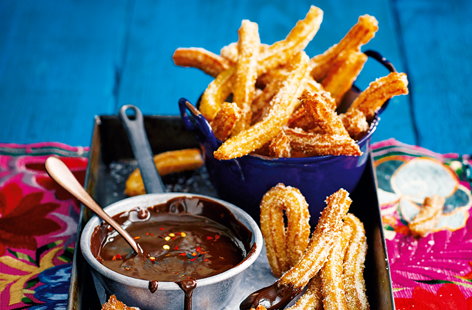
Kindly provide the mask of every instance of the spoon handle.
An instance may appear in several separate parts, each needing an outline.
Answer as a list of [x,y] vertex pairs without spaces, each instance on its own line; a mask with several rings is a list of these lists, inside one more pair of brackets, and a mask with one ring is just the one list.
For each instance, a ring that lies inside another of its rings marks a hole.
[[110,225],[126,240],[136,253],[142,253],[142,251],[132,237],[97,204],[92,197],[88,194],[69,169],[61,160],[55,157],[48,157],[45,164],[46,169],[50,176],[60,185],[71,194],[99,216],[102,219]]

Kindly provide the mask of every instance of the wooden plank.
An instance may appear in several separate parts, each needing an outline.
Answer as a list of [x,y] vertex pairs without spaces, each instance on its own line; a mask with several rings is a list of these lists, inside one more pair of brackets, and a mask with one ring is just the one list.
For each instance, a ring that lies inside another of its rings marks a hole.
[[9,0],[0,2],[0,121],[2,125],[0,132],[0,142],[27,143],[41,141],[57,141],[75,145],[88,145],[90,140],[94,114],[113,112],[116,100],[114,92],[116,67],[120,65],[128,4],[126,0],[114,1],[54,1],[50,0],[38,1],[22,1]]
[[398,13],[405,52],[410,75],[410,80],[413,87],[412,98],[419,131],[419,144],[435,151],[442,152],[455,152],[472,154],[472,102],[470,94],[470,76],[472,76],[472,31],[470,19],[472,15],[472,1],[455,1],[399,0],[393,2]]
[[[218,52],[224,45],[237,40],[237,31],[243,18],[258,22],[262,42],[269,43],[283,39],[298,20],[304,17],[311,3],[310,1],[271,1],[267,0],[249,1],[234,1],[230,3],[223,1],[215,1],[210,4],[203,1],[194,1],[183,4],[175,1],[158,1],[144,0],[136,2],[129,35],[127,54],[119,97],[119,104],[135,103],[147,114],[177,114],[177,100],[181,97],[185,97],[195,102],[212,79],[195,69],[175,67],[170,56],[176,48],[193,46],[204,47],[213,52]],[[357,20],[358,16],[368,13],[375,16],[379,20],[380,30],[372,42],[366,47],[380,51],[397,66],[399,70],[403,69],[394,21],[388,1],[365,0],[362,5],[351,2],[329,1],[325,0],[315,3],[325,11],[323,24],[319,32],[307,49],[309,56],[321,52],[339,40]],[[394,99],[382,117],[381,123],[373,140],[382,140],[393,136],[408,143],[415,143],[407,98]],[[372,80],[387,73],[380,65],[369,62],[360,79],[359,83],[363,88]]]

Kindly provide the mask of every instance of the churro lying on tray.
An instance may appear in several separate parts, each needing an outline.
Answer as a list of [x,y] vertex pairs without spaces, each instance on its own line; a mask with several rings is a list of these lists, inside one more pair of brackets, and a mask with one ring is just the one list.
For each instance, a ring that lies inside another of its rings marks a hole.
[[[310,233],[310,230],[308,205],[304,197],[298,189],[288,186],[282,184],[278,184],[267,192],[263,197],[261,203],[261,207],[260,224],[264,239],[269,262],[272,272],[275,276],[279,277],[291,267],[296,264],[308,245]],[[287,219],[287,228],[284,224],[284,215],[283,210]]]
[[[327,204],[307,245],[309,230],[308,218],[303,214],[308,213],[308,206],[302,194],[295,188],[280,183],[269,190],[264,196],[261,203],[261,229],[266,243],[267,255],[273,274],[280,277],[275,283],[248,296],[241,305],[241,309],[282,309],[304,290],[294,304],[287,309],[295,310],[308,309],[356,309],[365,310],[369,309],[363,275],[367,246],[364,226],[359,219],[348,211],[351,201],[346,190],[340,189],[325,200]],[[285,227],[283,210],[288,225]]]
[[106,303],[103,304],[101,308],[103,310],[139,310],[139,308],[135,307],[130,307],[125,304],[119,300],[117,299],[115,295],[111,295]]
[[277,309],[285,307],[292,299],[296,297],[325,264],[335,243],[341,235],[343,224],[343,218],[347,213],[352,201],[347,191],[340,189],[326,199],[327,206],[322,213],[308,245],[304,253],[296,264],[280,277],[275,283],[248,296],[241,304],[241,309],[248,309],[255,308],[259,305],[263,305],[268,309]]
[[[155,155],[153,159],[156,167],[161,176],[173,173],[197,169],[203,165],[203,160],[198,148],[193,148],[191,149],[185,149],[165,152]],[[141,175],[139,169],[135,169],[129,176],[125,185],[125,194],[129,196],[141,195],[146,193]]]

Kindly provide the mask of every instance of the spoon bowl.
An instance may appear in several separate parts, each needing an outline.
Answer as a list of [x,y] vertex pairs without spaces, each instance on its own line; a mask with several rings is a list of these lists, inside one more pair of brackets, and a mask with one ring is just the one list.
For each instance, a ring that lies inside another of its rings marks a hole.
[[143,254],[142,249],[129,233],[125,230],[103,210],[87,192],[74,176],[70,170],[61,160],[56,157],[48,157],[45,164],[47,171],[52,178],[66,190],[111,226],[124,238],[135,252],[139,254]]

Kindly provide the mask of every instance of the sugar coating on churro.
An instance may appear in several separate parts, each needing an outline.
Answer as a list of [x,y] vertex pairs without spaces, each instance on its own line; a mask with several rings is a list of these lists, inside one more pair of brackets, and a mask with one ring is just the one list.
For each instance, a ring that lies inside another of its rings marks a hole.
[[344,259],[343,268],[343,279],[345,287],[347,305],[350,310],[359,309],[357,310],[369,309],[369,305],[366,294],[365,282],[363,275],[365,258],[367,250],[367,245],[364,226],[360,220],[352,214],[349,213],[344,220],[346,225],[347,225],[351,228],[352,232]]
[[284,274],[278,281],[281,285],[288,285],[297,288],[303,288],[318,272],[325,263],[332,248],[335,242],[341,233],[343,223],[342,219],[348,211],[352,201],[349,197],[349,193],[345,189],[340,189],[326,199],[327,206],[322,212],[317,225],[311,237],[309,245],[297,264]]
[[[308,205],[304,197],[298,189],[288,186],[282,184],[278,184],[267,192],[262,198],[260,220],[261,230],[264,237],[269,263],[273,274],[278,277],[284,272],[296,264],[308,245],[310,232]],[[285,229],[284,220],[284,212],[287,219],[287,226]]]

